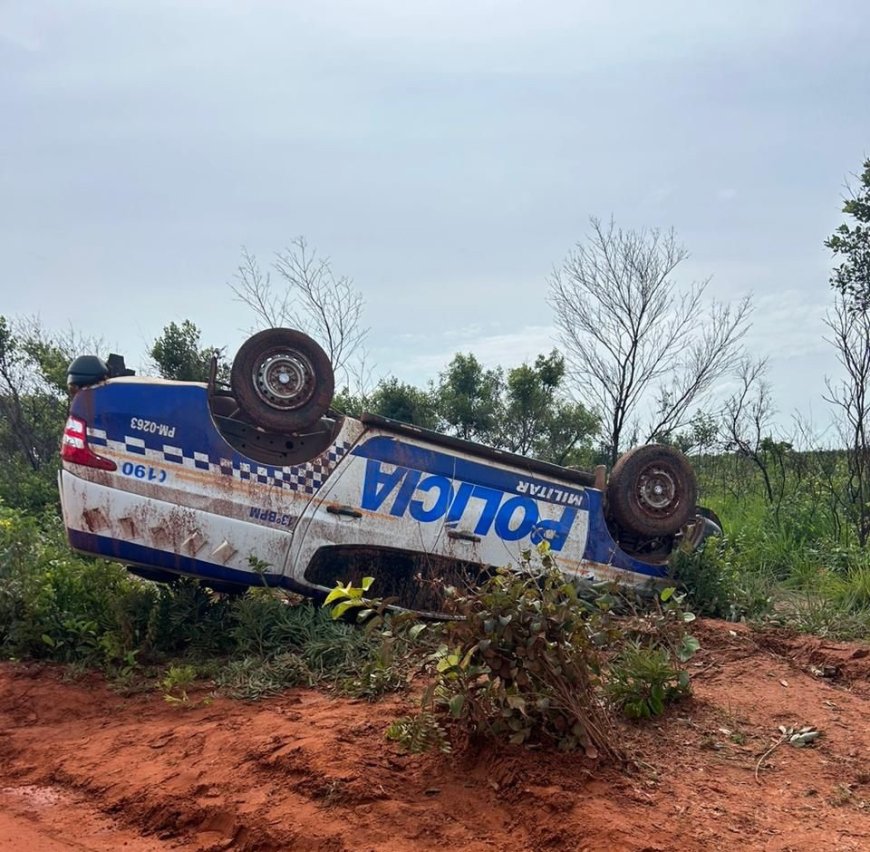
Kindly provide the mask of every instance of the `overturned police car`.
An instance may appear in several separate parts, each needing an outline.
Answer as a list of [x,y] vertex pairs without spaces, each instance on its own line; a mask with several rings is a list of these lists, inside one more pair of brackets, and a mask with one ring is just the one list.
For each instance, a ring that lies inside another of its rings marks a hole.
[[104,362],[94,356],[78,357],[69,368],[71,405],[62,440],[61,500],[69,543],[78,551],[121,561],[137,574],[156,581],[191,575],[222,591],[266,584],[317,597],[336,584],[374,575],[379,595],[395,597],[401,606],[424,612],[439,612],[443,587],[477,580],[495,567],[518,563],[523,552],[546,540],[561,570],[571,576],[642,586],[667,576],[669,557],[678,546],[694,547],[719,528],[696,503],[697,483],[687,459],[670,447],[648,444],[622,455],[607,481],[602,467],[591,473],[564,468],[373,415],[351,418],[331,409],[334,381],[328,357],[312,339],[295,329],[267,329],[245,341],[234,360],[228,386],[218,383],[214,366],[208,383],[135,377],[116,355]]

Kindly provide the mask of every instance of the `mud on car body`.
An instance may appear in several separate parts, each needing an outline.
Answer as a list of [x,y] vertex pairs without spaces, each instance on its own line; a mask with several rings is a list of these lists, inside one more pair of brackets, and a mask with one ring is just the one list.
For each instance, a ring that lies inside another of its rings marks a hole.
[[403,606],[423,611],[438,611],[441,588],[519,560],[521,552],[546,540],[565,574],[642,586],[666,576],[668,556],[681,541],[694,546],[717,527],[697,510],[695,477],[685,458],[670,448],[651,444],[622,456],[606,485],[602,469],[593,474],[537,461],[373,415],[351,418],[330,409],[334,381],[328,359],[314,341],[297,331],[272,328],[249,339],[234,358],[230,387],[201,383],[134,377],[116,357],[106,364],[89,355],[75,360],[70,368],[71,407],[62,442],[61,499],[69,542],[80,552],[116,559],[149,579],[168,580],[183,574],[199,578],[222,590],[269,584],[316,596],[343,582],[374,573],[379,595],[396,595]]

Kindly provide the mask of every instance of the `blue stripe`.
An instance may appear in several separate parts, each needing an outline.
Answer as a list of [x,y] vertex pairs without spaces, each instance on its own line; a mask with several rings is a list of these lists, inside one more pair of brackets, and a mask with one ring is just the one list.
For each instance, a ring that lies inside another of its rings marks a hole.
[[101,556],[120,562],[167,570],[206,579],[216,580],[251,587],[265,585],[272,587],[282,587],[299,590],[298,586],[283,575],[266,573],[261,575],[137,544],[77,530],[67,529],[68,540],[73,548],[88,554]]

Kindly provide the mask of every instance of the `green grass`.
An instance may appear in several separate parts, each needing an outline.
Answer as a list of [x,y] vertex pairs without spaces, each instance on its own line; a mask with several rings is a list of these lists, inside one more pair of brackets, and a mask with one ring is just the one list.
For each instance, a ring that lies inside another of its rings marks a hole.
[[[168,664],[191,665],[198,675],[217,678],[231,692],[248,697],[270,693],[272,685],[306,683],[345,684],[360,673],[376,669],[383,654],[379,640],[342,621],[336,621],[310,601],[292,601],[281,593],[258,588],[236,598],[219,595],[190,579],[168,585],[148,583],[133,576],[116,563],[79,557],[68,550],[59,521],[52,516],[42,523],[24,513],[0,506],[0,657],[42,659],[103,670],[112,677],[132,682],[136,673],[150,672]],[[394,681],[381,677],[384,689]]]
[[[831,455],[793,454],[781,485],[783,497],[771,503],[766,500],[756,473],[733,467],[731,480],[720,471],[701,480],[703,502],[719,513],[725,528],[726,540],[708,544],[702,554],[679,556],[674,562],[675,577],[688,588],[694,608],[701,614],[785,623],[798,630],[843,638],[870,639],[870,555],[856,541],[844,495],[845,472],[834,467],[832,475],[824,476],[814,463],[831,465]],[[734,487],[741,480],[743,488]]]
[[[133,682],[139,674],[157,672],[173,665],[193,665],[199,676],[219,681],[231,693],[252,698],[293,683],[325,683],[350,694],[373,697],[405,685],[408,662],[406,652],[396,642],[332,619],[317,607],[262,588],[233,599],[219,595],[190,580],[166,586],[135,579],[120,564],[78,557],[67,548],[60,521],[53,510],[37,514],[0,505],[0,657],[50,660],[85,668],[101,668],[118,681]],[[673,579],[688,591],[688,606],[698,614],[730,619],[786,624],[798,630],[839,638],[870,639],[870,553],[857,545],[844,489],[845,473],[835,455],[792,454],[780,483],[783,499],[768,503],[755,470],[731,457],[707,458],[698,463],[703,501],[724,520],[725,538],[709,540],[701,553],[676,555],[672,561]]]

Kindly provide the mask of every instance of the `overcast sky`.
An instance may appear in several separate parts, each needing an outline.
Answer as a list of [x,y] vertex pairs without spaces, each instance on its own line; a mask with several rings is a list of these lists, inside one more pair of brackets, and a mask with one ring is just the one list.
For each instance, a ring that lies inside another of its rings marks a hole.
[[830,258],[822,243],[839,221],[845,182],[870,152],[870,5],[864,0],[729,2],[552,2],[384,0],[380,2],[180,0],[0,0],[0,245],[3,254],[1,314],[39,314],[47,326],[103,336],[138,365],[149,342],[170,320],[193,319],[206,343],[226,344],[231,355],[253,322],[227,289],[245,245],[263,261],[299,234],[331,258],[334,272],[351,276],[366,298],[371,354],[378,371],[422,384],[458,350],[475,352],[488,363],[513,364],[550,349],[555,341],[547,294],[547,274],[586,233],[589,215],[612,216],[624,227],[674,227],[692,256],[679,272],[685,282],[712,275],[710,292],[723,301],[754,293],[756,308],[750,346],[768,356],[783,416],[796,407],[824,420],[823,379],[837,367],[823,338]]

